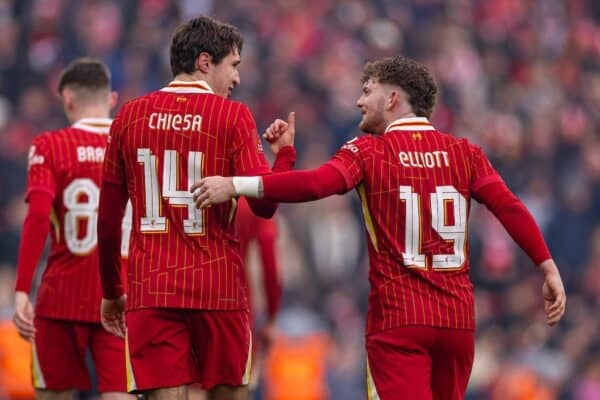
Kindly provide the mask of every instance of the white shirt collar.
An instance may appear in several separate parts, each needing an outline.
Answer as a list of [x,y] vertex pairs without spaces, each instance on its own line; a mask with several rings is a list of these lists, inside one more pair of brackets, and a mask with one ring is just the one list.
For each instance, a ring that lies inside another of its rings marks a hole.
[[104,134],[108,134],[111,126],[112,120],[111,118],[82,118],[75,122],[72,126],[74,128],[83,130],[94,133]]
[[206,93],[215,94],[211,88],[207,82],[203,80],[193,81],[189,81],[173,80],[165,87],[161,89],[161,91],[175,93]]
[[407,118],[401,118],[396,120],[389,124],[385,131],[386,132],[399,130],[404,131],[431,131],[436,130],[426,117],[409,117]]

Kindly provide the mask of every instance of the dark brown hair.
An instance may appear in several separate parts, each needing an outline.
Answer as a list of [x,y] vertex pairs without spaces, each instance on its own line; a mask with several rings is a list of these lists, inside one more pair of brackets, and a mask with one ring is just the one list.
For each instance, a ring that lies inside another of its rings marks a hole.
[[110,90],[110,72],[104,63],[99,60],[91,58],[78,58],[69,64],[63,71],[60,77],[58,87],[58,92],[60,95],[65,87],[71,87],[76,90],[80,89],[84,89],[91,92],[102,90]]
[[388,58],[366,63],[363,69],[363,74],[360,80],[363,84],[372,78],[377,80],[381,83],[396,85],[406,92],[409,97],[409,101],[416,116],[430,118],[435,104],[435,99],[437,91],[436,85],[431,74],[425,66],[415,61],[401,56],[392,58]]
[[213,64],[219,64],[229,53],[235,49],[241,54],[243,43],[243,38],[238,29],[228,24],[222,23],[208,17],[202,16],[191,20],[179,27],[172,38],[170,50],[170,60],[173,76],[183,73],[193,73],[196,69],[196,61],[199,55],[203,52],[208,53],[212,58]]

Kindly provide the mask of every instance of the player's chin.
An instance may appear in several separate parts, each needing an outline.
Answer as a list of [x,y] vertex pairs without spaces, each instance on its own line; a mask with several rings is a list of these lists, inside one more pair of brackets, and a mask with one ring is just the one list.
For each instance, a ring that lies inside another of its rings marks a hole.
[[360,121],[358,126],[361,131],[366,132],[370,132],[368,121],[363,117],[364,118]]

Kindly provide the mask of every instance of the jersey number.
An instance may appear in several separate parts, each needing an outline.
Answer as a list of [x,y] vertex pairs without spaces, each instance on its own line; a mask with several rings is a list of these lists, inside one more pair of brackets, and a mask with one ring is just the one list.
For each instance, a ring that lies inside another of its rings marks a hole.
[[[432,217],[431,226],[443,239],[453,242],[453,254],[438,254],[432,256],[432,269],[444,270],[461,268],[466,258],[465,250],[467,215],[467,200],[452,186],[436,186],[436,192],[430,194],[431,212]],[[421,253],[421,238],[422,232],[421,199],[418,193],[413,192],[412,186],[400,186],[400,199],[406,204],[405,233],[405,251],[403,255],[404,265],[426,269],[426,255]],[[452,207],[454,222],[449,224],[446,214],[447,206]]]
[[[97,231],[98,209],[100,190],[93,180],[86,178],[76,178],[65,189],[63,193],[63,203],[67,211],[64,216],[65,238],[66,245],[72,254],[80,256],[86,255],[95,250],[97,243]],[[128,204],[123,222],[122,255],[126,256],[123,250],[128,247],[129,241],[129,231],[126,226],[131,217],[131,207],[129,203]],[[80,234],[80,223],[86,220],[86,227],[83,235]]]
[[159,187],[157,173],[157,156],[152,154],[149,148],[139,148],[137,152],[137,161],[143,165],[144,171],[145,203],[145,216],[141,217],[140,225],[140,231],[148,233],[158,233],[167,231],[167,219],[161,215],[161,197],[169,200],[169,204],[174,206],[187,207],[187,217],[183,221],[183,227],[184,233],[192,235],[200,235],[204,233],[203,218],[203,212],[195,207],[193,196],[188,189],[192,184],[202,178],[202,163],[203,153],[192,151],[188,153],[187,167],[188,185],[184,190],[177,190],[179,163],[179,154],[174,150],[165,150],[163,161],[163,182],[162,191]]

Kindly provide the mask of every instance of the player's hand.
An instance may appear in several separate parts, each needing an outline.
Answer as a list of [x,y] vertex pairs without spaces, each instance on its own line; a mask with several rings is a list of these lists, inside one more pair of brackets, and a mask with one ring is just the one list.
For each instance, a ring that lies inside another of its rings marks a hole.
[[263,138],[269,142],[271,150],[276,155],[282,147],[294,145],[295,131],[295,113],[290,111],[287,122],[281,119],[277,119],[270,124],[263,135]]
[[545,275],[545,279],[542,290],[544,299],[546,316],[548,325],[552,326],[558,323],[565,313],[566,305],[566,295],[562,280],[558,269],[552,260],[548,260],[539,265]]
[[126,295],[123,295],[118,298],[110,300],[102,298],[101,307],[101,323],[105,330],[119,337],[124,338],[125,336],[125,329],[124,314],[126,303]]
[[14,323],[20,336],[31,343],[35,336],[36,330],[34,326],[34,314],[33,307],[30,301],[28,293],[21,291],[17,291],[15,294],[15,312],[13,318]]
[[197,208],[201,209],[229,201],[233,198],[237,196],[233,183],[232,177],[213,176],[204,178],[192,185],[189,191],[193,193],[193,198]]
[[263,353],[268,351],[272,344],[275,338],[276,334],[276,328],[274,322],[268,322],[258,330],[258,340],[259,348]]

